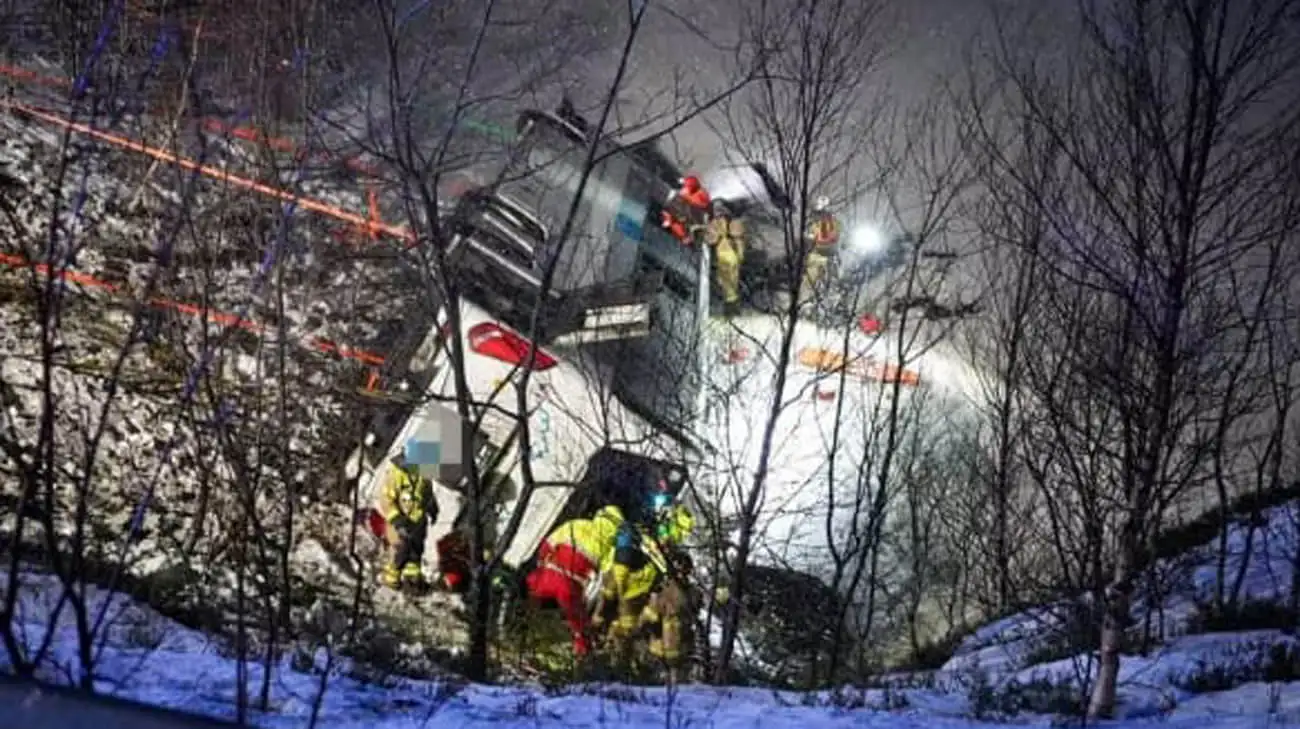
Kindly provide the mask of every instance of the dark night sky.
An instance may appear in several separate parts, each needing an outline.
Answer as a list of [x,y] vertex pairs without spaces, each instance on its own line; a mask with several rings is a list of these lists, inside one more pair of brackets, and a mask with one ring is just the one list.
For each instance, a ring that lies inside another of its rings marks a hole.
[[[645,29],[636,42],[632,75],[627,81],[625,99],[666,99],[672,92],[670,88],[674,71],[685,73],[702,92],[724,88],[732,74],[727,51],[718,47],[715,38],[727,39],[736,32],[735,9],[743,4],[753,5],[752,0],[652,0]],[[887,27],[896,50],[881,70],[881,76],[895,91],[920,98],[931,90],[934,75],[957,68],[962,46],[984,13],[984,0],[898,0],[890,10],[898,20]],[[571,83],[580,102],[595,104],[616,58],[623,28],[604,22],[598,34],[608,50],[575,62]],[[677,135],[684,156],[707,165],[714,142],[704,124],[693,124]],[[625,8],[622,2],[611,3],[607,0],[582,0],[593,3],[593,19],[609,13],[611,7]]]

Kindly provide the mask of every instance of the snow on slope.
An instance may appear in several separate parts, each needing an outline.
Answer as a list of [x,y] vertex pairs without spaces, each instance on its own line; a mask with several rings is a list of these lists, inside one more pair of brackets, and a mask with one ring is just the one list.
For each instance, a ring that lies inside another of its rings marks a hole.
[[[215,475],[223,482],[231,477],[233,455],[219,443],[216,412],[235,436],[260,429],[282,384],[287,390],[287,448],[291,462],[277,473],[269,457],[257,458],[275,487],[269,501],[284,501],[286,472],[312,495],[337,482],[342,452],[354,436],[360,404],[354,390],[364,377],[360,365],[295,344],[316,337],[379,350],[422,297],[394,260],[351,249],[333,238],[320,219],[299,211],[283,239],[279,257],[287,286],[282,321],[290,339],[283,377],[278,369],[275,322],[280,309],[269,281],[257,288],[266,249],[280,237],[281,206],[234,193],[207,180],[160,169],[153,175],[142,214],[125,210],[150,160],[103,145],[86,145],[75,135],[62,197],[68,208],[85,193],[80,215],[62,212],[79,247],[75,270],[109,282],[139,297],[146,281],[161,268],[155,250],[160,238],[176,239],[153,295],[247,316],[273,327],[263,341],[244,333],[161,310],[147,310],[146,334],[129,359],[91,482],[98,499],[93,512],[118,530],[151,482],[158,484],[160,507],[173,506],[188,520],[200,480]],[[61,349],[52,379],[58,404],[55,434],[72,481],[79,466],[84,426],[96,423],[105,398],[104,378],[131,326],[132,296],[112,297],[104,289],[69,284],[59,335]],[[0,112],[0,162],[17,226],[0,241],[0,255],[38,256],[49,227],[49,190],[64,154],[59,130]],[[0,378],[15,389],[0,424],[24,441],[35,437],[40,405],[39,331],[27,290],[29,271],[0,266]],[[215,393],[202,386],[191,407],[182,405],[182,383],[194,374],[204,348],[213,354],[208,369]],[[356,192],[315,180],[313,192],[346,209],[364,208]],[[230,146],[210,138],[207,162],[214,165],[236,156]],[[13,465],[0,456],[0,485],[8,481]],[[159,511],[153,510],[146,528],[155,529]],[[141,121],[123,120],[117,126],[137,126]]]
[[[712,727],[717,729],[811,727],[839,728],[952,729],[1003,726],[1050,725],[1051,716],[1019,716],[1013,725],[972,721],[968,696],[955,689],[847,690],[804,694],[755,689],[682,686],[675,690],[607,685],[576,685],[560,690],[526,686],[499,687],[445,682],[392,680],[372,684],[352,676],[346,661],[339,661],[331,672],[318,726],[334,729],[387,729],[459,727]],[[99,655],[97,686],[101,691],[125,698],[220,717],[232,717],[236,691],[235,661],[216,643],[120,596],[106,602],[103,593],[90,587],[87,600],[96,612],[104,605],[110,628]],[[1300,682],[1273,689],[1254,683],[1218,694],[1186,698],[1173,712],[1108,724],[1115,727],[1163,726],[1244,729],[1287,718],[1300,719]],[[276,728],[306,726],[319,686],[326,655],[318,648],[313,660],[306,651],[281,662],[272,681],[272,712],[255,715],[257,725]],[[57,583],[46,576],[25,574],[17,618],[29,647],[42,642],[46,621],[58,596]],[[75,632],[67,612],[59,623],[44,679],[66,681],[62,670],[77,671]],[[260,666],[249,666],[248,687],[254,696],[262,678]],[[18,719],[21,707],[0,707],[0,719]]]
[[[1198,605],[1214,595],[1221,553],[1229,584],[1242,574],[1240,600],[1286,601],[1292,592],[1293,570],[1300,541],[1300,502],[1265,510],[1261,523],[1253,527],[1241,521],[1229,527],[1223,553],[1217,540],[1155,565],[1157,573],[1176,576],[1172,589],[1160,602],[1164,614],[1163,643],[1147,655],[1127,655],[1122,658],[1120,681],[1121,710],[1131,715],[1157,714],[1162,707],[1177,706],[1179,712],[1208,706],[1222,712],[1237,706],[1253,706],[1252,698],[1269,693],[1256,683],[1236,688],[1223,703],[1192,695],[1185,688],[1188,677],[1211,668],[1240,676],[1264,665],[1271,650],[1300,649],[1300,637],[1276,630],[1187,635]],[[987,672],[994,685],[1040,682],[1077,685],[1096,676],[1095,654],[1083,653],[1047,663],[1028,665],[1028,658],[1068,630],[1069,616],[1081,602],[1063,601],[996,620],[971,633],[937,674],[940,681],[954,681],[975,671]],[[1288,690],[1279,699],[1300,722],[1300,706]],[[1139,595],[1132,612],[1139,626],[1148,596]]]
[[[0,435],[29,448],[38,437],[42,406],[41,336],[29,270],[9,264],[44,255],[57,170],[68,161],[60,198],[65,232],[80,247],[73,269],[120,288],[115,297],[102,286],[66,283],[51,376],[57,467],[55,527],[67,537],[79,484],[88,486],[92,559],[122,560],[136,578],[184,570],[197,575],[176,602],[202,601],[208,608],[233,594],[229,537],[245,507],[238,484],[255,484],[257,514],[264,525],[280,525],[288,504],[295,505],[293,564],[296,578],[350,602],[352,572],[340,573],[354,519],[342,465],[374,409],[356,390],[366,381],[366,366],[304,345],[322,338],[385,354],[409,318],[425,310],[428,296],[415,271],[388,248],[337,236],[339,226],[299,208],[285,230],[282,204],[164,166],[154,171],[137,211],[128,208],[151,160],[73,135],[67,148],[60,129],[0,109],[0,192],[13,210],[0,241],[0,391]],[[99,424],[108,392],[105,383],[138,309],[145,329],[126,361],[91,474],[84,474],[86,430]],[[143,305],[146,281],[165,268],[148,297],[238,314],[268,326],[263,336],[161,307]],[[359,185],[312,172],[304,187],[310,195],[346,210],[366,210]],[[205,139],[205,163],[253,176],[248,148],[210,136]],[[0,533],[13,529],[19,468],[7,454],[0,454]],[[114,122],[99,116],[93,122],[111,132],[161,140],[140,130],[157,121],[129,116]],[[440,619],[423,622],[445,647],[456,641],[458,623],[439,605]],[[128,524],[140,505],[147,505],[140,532],[127,548]],[[406,608],[379,595],[375,611],[388,616]],[[278,245],[277,266],[263,277],[267,251]],[[157,255],[159,239],[175,242],[168,256]],[[283,275],[283,301],[278,301],[274,277]],[[280,336],[290,340],[281,363]]]
[[[960,646],[955,657],[935,675],[900,677],[896,688],[799,693],[689,685],[676,690],[605,685],[577,685],[559,689],[465,685],[454,681],[366,680],[343,658],[333,664],[322,706],[322,727],[634,727],[871,727],[972,729],[1000,724],[971,720],[985,694],[1013,685],[1074,686],[1094,667],[1087,654],[1029,666],[1024,658],[1051,638],[1063,615],[1060,605],[997,620],[976,631]],[[1298,638],[1271,630],[1195,635],[1183,634],[1192,615],[1192,597],[1212,589],[1218,555],[1216,541],[1177,559],[1189,577],[1182,596],[1169,598],[1170,638],[1146,656],[1125,656],[1121,670],[1120,719],[1105,725],[1125,729],[1145,726],[1202,727],[1240,729],[1300,723],[1300,683],[1250,681],[1222,692],[1198,693],[1188,689],[1188,676],[1211,669],[1245,676],[1278,646],[1300,647]],[[88,588],[89,604],[104,605],[108,628],[97,671],[100,690],[136,700],[218,716],[232,716],[236,692],[235,664],[224,645],[176,624],[120,596],[106,604],[101,590]],[[1243,594],[1276,600],[1289,594],[1292,557],[1297,544],[1294,517],[1300,503],[1272,509],[1252,539],[1241,524],[1228,531],[1227,574],[1244,567]],[[278,664],[272,683],[272,711],[256,720],[265,727],[305,726],[321,682],[325,656],[323,648],[304,646]],[[28,647],[40,644],[59,585],[48,576],[25,574],[17,613]],[[67,614],[60,621],[43,677],[59,682],[76,673],[75,631]],[[1059,724],[1058,717],[1022,713],[1005,719],[1017,726]],[[249,690],[255,694],[262,672],[256,665],[249,669]]]

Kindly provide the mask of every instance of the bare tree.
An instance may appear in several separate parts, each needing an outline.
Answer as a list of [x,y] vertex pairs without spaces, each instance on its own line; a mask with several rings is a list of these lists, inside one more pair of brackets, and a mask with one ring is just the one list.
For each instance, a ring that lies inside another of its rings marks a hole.
[[[753,291],[757,306],[767,306],[775,328],[760,335],[723,326],[724,350],[757,350],[747,355],[756,366],[738,366],[733,385],[720,387],[729,403],[717,417],[745,423],[756,438],[721,444],[712,499],[729,518],[726,539],[734,549],[724,568],[731,598],[722,608],[722,643],[713,665],[714,681],[726,681],[746,601],[745,573],[755,554],[781,561],[802,548],[761,538],[776,525],[813,516],[824,523],[821,538],[830,544],[828,565],[831,589],[854,599],[860,586],[866,590],[865,614],[872,614],[880,547],[895,487],[893,455],[907,427],[903,393],[915,384],[907,375],[910,365],[934,345],[935,326],[919,338],[920,327],[908,325],[908,303],[897,317],[885,314],[891,300],[933,297],[943,276],[923,258],[947,233],[948,218],[963,181],[955,144],[924,124],[943,121],[936,108],[886,117],[880,104],[864,105],[879,59],[888,46],[884,8],[875,3],[800,2],[759,4],[747,17],[743,35],[760,76],[749,96],[730,110],[727,130],[742,158],[766,162],[794,203],[782,213],[773,230],[756,230],[746,255],[767,262],[777,293]],[[842,222],[860,230],[845,230],[840,276],[848,286],[828,286],[822,316],[808,307],[803,273],[809,249],[805,240],[813,200],[823,194],[836,202]],[[771,472],[809,457],[779,435],[808,417],[808,401],[822,401],[834,424],[821,435],[827,441],[810,484],[771,486]],[[885,356],[861,351],[860,315],[887,317],[891,335],[877,347]],[[848,628],[848,599],[835,612],[827,645],[835,645]],[[815,338],[825,357],[796,344],[809,339],[798,334],[819,324],[830,324],[828,337]],[[824,495],[818,504],[786,504],[785,488]],[[871,235],[888,251],[854,250],[854,244]],[[826,675],[838,673],[841,652],[829,652]],[[886,385],[862,387],[862,375]],[[808,570],[808,554],[793,559]]]
[[979,513],[971,516],[990,527],[971,535],[986,546],[983,553],[992,570],[988,578],[993,601],[989,608],[999,612],[1011,610],[1022,594],[1012,575],[1027,573],[1016,565],[1025,555],[1013,545],[1025,545],[1024,514],[1029,513],[1022,447],[1025,434],[1022,390],[1027,362],[1035,356],[1027,330],[1041,304],[1042,286],[1035,248],[1047,233],[1047,222],[1035,198],[1052,198],[1056,157],[1049,142],[1029,124],[1003,126],[998,119],[991,119],[982,102],[983,89],[976,86],[972,95],[969,138],[973,144],[987,143],[973,153],[976,158],[992,156],[996,163],[980,166],[982,201],[972,212],[981,238],[988,243],[977,256],[988,284],[983,315],[969,331],[971,355],[978,363],[983,382],[979,409],[986,416],[972,485]]
[[[606,422],[584,423],[591,431],[575,435],[581,442],[561,446],[572,452],[644,437],[649,428],[632,423],[605,382],[609,373],[578,347],[564,350],[593,380],[589,393],[557,393],[532,387],[539,349],[534,345],[517,368],[485,397],[469,379],[461,303],[494,294],[472,290],[452,256],[451,245],[463,232],[445,211],[457,202],[448,196],[445,181],[469,168],[486,194],[533,177],[563,204],[545,212],[546,236],[531,267],[538,283],[513,325],[528,342],[548,345],[548,299],[560,282],[586,277],[599,284],[606,256],[640,256],[632,240],[617,244],[615,229],[599,230],[589,209],[617,183],[618,170],[630,164],[620,138],[648,128],[667,134],[731,89],[717,89],[714,97],[669,105],[670,111],[617,128],[612,122],[648,4],[632,3],[622,18],[613,73],[581,142],[565,141],[573,153],[548,149],[545,141],[485,145],[466,132],[473,113],[489,113],[503,101],[516,100],[545,85],[567,47],[551,44],[519,79],[503,84],[488,64],[522,55],[521,46],[536,51],[537,25],[555,22],[543,9],[525,9],[498,3],[442,11],[471,19],[474,36],[457,54],[425,52],[424,39],[402,25],[397,6],[378,2],[387,77],[378,102],[364,114],[367,133],[363,143],[395,170],[394,193],[415,244],[405,256],[421,277],[427,305],[454,336],[443,337],[439,346],[453,379],[453,405],[462,422],[464,478],[461,485],[472,580],[469,590],[469,676],[486,677],[493,607],[492,579],[523,525],[539,485],[533,462],[541,454],[538,427],[574,406]],[[502,502],[492,486],[501,474],[489,473],[476,450],[493,419],[508,421],[509,441],[492,444],[518,454],[508,467],[519,491]],[[411,100],[427,96],[445,101],[433,134],[423,131]],[[548,476],[576,483],[583,463],[549,454],[555,464]],[[599,260],[579,260],[595,250]],[[645,174],[624,170],[622,176]]]
[[[290,557],[301,538],[297,505],[310,463],[325,461],[301,445],[313,441],[319,415],[289,407],[319,399],[313,354],[305,356],[291,324],[302,302],[285,303],[289,283],[303,272],[285,263],[289,252],[315,236],[294,230],[293,207],[267,206],[264,197],[298,200],[307,160],[258,166],[240,153],[232,136],[212,137],[212,120],[200,118],[202,94],[223,83],[201,75],[200,26],[176,36],[190,44],[169,55],[163,32],[144,59],[131,54],[174,19],[128,17],[135,34],[117,33],[123,46],[102,51],[113,60],[83,88],[76,85],[63,113],[44,112],[15,101],[6,111],[29,124],[60,130],[60,145],[24,159],[31,182],[19,186],[7,216],[26,267],[34,306],[32,343],[55,342],[36,381],[6,380],[5,464],[22,489],[14,524],[6,524],[9,553],[4,630],[14,638],[17,599],[32,561],[47,563],[64,584],[51,624],[73,611],[81,650],[78,680],[86,688],[117,615],[107,600],[87,598],[93,582],[111,593],[172,578],[165,607],[182,611],[201,597],[216,613],[235,602],[234,638],[241,664],[255,647],[265,670],[255,691],[240,682],[238,711],[246,711],[250,693],[266,708],[280,656],[294,635],[289,604],[298,584]],[[29,651],[16,639],[5,643],[21,673],[44,671],[53,631]],[[301,43],[312,35],[312,8],[297,7],[295,34]],[[143,173],[129,196],[121,196],[111,177],[128,178]],[[261,7],[266,26],[286,25],[269,7]],[[176,83],[160,91],[155,84],[161,67]],[[272,111],[249,104],[249,116],[266,121]],[[33,412],[32,386],[48,394]],[[34,235],[32,225],[45,226],[50,247]],[[238,584],[232,597],[221,586],[228,575]],[[31,418],[47,423],[32,440]],[[253,320],[273,318],[273,328]]]
[[[85,330],[76,333],[68,322],[80,310],[68,282],[87,282],[72,267],[74,261],[94,250],[106,231],[99,225],[108,201],[94,198],[105,182],[76,135],[76,124],[63,124],[55,147],[38,151],[49,177],[31,174],[6,205],[5,215],[13,247],[9,253],[25,264],[35,351],[15,356],[34,356],[30,377],[3,383],[7,408],[2,444],[7,470],[20,485],[13,523],[8,526],[9,570],[4,609],[6,646],[19,673],[31,673],[45,660],[54,627],[66,610],[72,613],[78,638],[78,685],[91,690],[105,609],[88,603],[86,590],[94,572],[115,559],[114,548],[99,537],[108,525],[102,515],[115,512],[124,490],[102,488],[105,453],[116,439],[122,396],[138,387],[146,305],[137,303],[106,346],[110,354],[97,356],[99,392],[91,394],[69,356],[67,339],[86,347]],[[51,618],[51,629],[31,654],[12,635],[16,604],[23,581],[24,556],[39,545],[37,552],[61,581],[61,594]],[[68,114],[112,124],[112,114],[103,110],[116,99],[87,93],[92,81],[103,87],[112,75],[97,70],[93,62],[104,52],[97,45],[67,100]],[[183,211],[161,231],[155,252],[162,259],[175,244],[185,219]],[[141,288],[146,301],[160,290],[165,266],[155,266],[147,275]],[[114,29],[111,16],[100,31],[106,38]],[[9,114],[24,107],[9,106]]]
[[[1293,144],[1294,112],[1278,99],[1297,71],[1294,48],[1280,31],[1295,14],[1295,3],[1262,1],[1242,4],[1113,2],[1081,3],[1078,18],[1086,33],[1064,64],[1033,63],[1004,31],[997,45],[995,64],[1008,83],[1008,104],[1058,162],[1046,194],[1018,183],[1049,226],[1032,251],[1052,292],[1036,311],[1033,340],[1042,347],[1028,380],[1029,412],[1041,424],[1031,446],[1040,451],[1034,479],[1060,493],[1076,493],[1090,555],[1076,566],[1103,582],[1100,669],[1089,707],[1090,716],[1110,715],[1137,572],[1150,558],[1151,543],[1170,507],[1200,486],[1213,468],[1213,438],[1238,431],[1244,422],[1239,408],[1223,406],[1235,354],[1244,349],[1242,322],[1259,318],[1258,293],[1273,291],[1285,280],[1267,260],[1292,227],[1293,198],[1277,159]],[[1048,346],[1052,340],[1073,342],[1069,352]],[[1245,297],[1230,294],[1234,285],[1250,291]],[[1062,524],[1076,519],[1061,512]]]

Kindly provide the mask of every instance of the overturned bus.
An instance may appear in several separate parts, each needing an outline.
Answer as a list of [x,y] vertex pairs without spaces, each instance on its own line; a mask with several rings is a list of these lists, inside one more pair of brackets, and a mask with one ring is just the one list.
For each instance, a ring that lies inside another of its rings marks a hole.
[[[585,130],[547,111],[525,111],[519,118],[519,150],[500,181],[463,196],[449,218],[455,232],[449,255],[462,296],[458,312],[479,469],[497,482],[498,528],[518,509],[520,474],[519,424],[528,422],[535,489],[502,558],[511,567],[524,567],[547,532],[565,517],[588,515],[603,503],[616,503],[633,513],[652,481],[674,473],[674,488],[710,514],[716,537],[729,540],[761,463],[766,463],[764,495],[756,512],[757,562],[822,575],[835,532],[855,517],[835,510],[872,494],[874,476],[863,471],[881,448],[873,418],[891,409],[942,435],[945,417],[976,381],[958,357],[938,346],[910,356],[890,329],[858,327],[857,310],[842,311],[839,321],[784,318],[781,297],[794,276],[788,250],[757,227],[741,275],[746,306],[737,316],[723,318],[706,251],[683,246],[657,224],[673,191],[671,170],[609,140],[598,140],[595,165],[578,195],[590,141]],[[385,462],[440,409],[458,408],[447,343],[453,333],[444,312],[410,324],[411,355],[393,358],[403,366],[387,373],[390,383],[412,396],[381,417],[352,460],[362,503],[369,503]],[[441,513],[430,542],[454,529],[462,499],[456,483],[438,485]],[[746,177],[764,191],[737,208],[789,204],[769,171],[761,168]],[[523,410],[513,388],[525,366],[532,370]],[[920,403],[931,398],[947,404],[921,412]],[[773,387],[780,371],[785,384],[779,398]]]

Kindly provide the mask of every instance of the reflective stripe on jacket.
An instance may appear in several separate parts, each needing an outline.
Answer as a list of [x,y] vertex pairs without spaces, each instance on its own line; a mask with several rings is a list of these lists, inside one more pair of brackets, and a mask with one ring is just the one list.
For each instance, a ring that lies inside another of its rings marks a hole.
[[[624,522],[623,513],[615,506],[606,506],[590,519],[574,519],[560,525],[544,540],[549,549],[539,556],[545,565],[561,570],[570,578],[585,581],[613,554],[619,528]],[[567,546],[587,561],[591,568],[581,575],[575,565],[553,564],[553,560],[547,559],[547,554],[553,554],[562,546]]]
[[384,518],[391,522],[398,516],[402,515],[414,522],[422,522],[431,510],[436,519],[436,505],[430,480],[420,475],[414,466],[401,467],[394,463],[389,463],[389,472],[384,482],[381,494],[381,505]]
[[816,249],[823,253],[834,247],[839,242],[840,234],[840,224],[833,216],[824,216],[814,221],[811,228],[811,238]]
[[707,240],[709,244],[715,247],[728,242],[738,246],[743,245],[745,230],[743,222],[739,220],[720,217],[715,217],[709,222],[707,230]]

